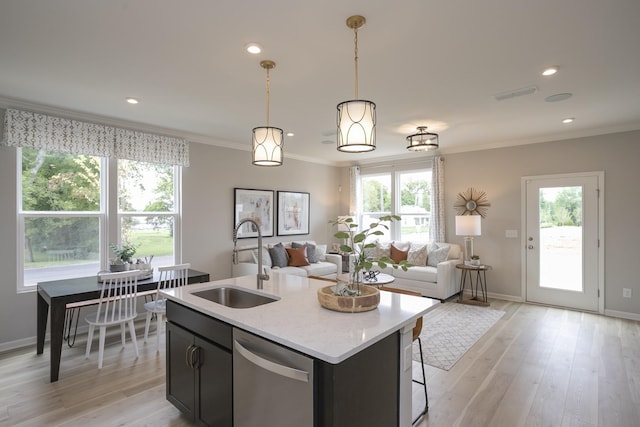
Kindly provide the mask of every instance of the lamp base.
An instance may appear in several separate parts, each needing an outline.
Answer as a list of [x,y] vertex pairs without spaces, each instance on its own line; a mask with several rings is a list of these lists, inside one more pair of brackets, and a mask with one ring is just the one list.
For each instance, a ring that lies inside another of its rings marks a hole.
[[464,258],[465,262],[470,261],[472,256],[474,255],[473,241],[473,237],[467,235],[464,239]]

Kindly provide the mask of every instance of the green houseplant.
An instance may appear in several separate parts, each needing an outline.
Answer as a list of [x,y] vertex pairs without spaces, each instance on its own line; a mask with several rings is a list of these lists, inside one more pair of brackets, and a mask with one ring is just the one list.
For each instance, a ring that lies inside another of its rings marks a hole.
[[131,264],[134,256],[137,250],[137,245],[126,243],[122,244],[119,248],[117,245],[110,243],[110,247],[116,258],[110,258],[110,271],[123,271],[127,270],[128,264]]
[[395,215],[385,215],[372,222],[368,227],[358,231],[358,224],[350,217],[340,217],[334,220],[330,221],[330,223],[349,230],[350,231],[339,231],[333,236],[346,242],[340,246],[340,250],[345,254],[349,254],[352,258],[353,269],[351,279],[351,286],[356,287],[355,291],[357,292],[361,283],[360,277],[362,272],[371,270],[375,264],[381,269],[391,266],[395,269],[400,268],[405,271],[412,265],[405,260],[395,263],[389,256],[383,256],[376,259],[370,255],[370,249],[376,248],[375,242],[371,241],[373,236],[384,236],[382,229],[389,229],[386,223],[394,221],[400,221],[402,217]]

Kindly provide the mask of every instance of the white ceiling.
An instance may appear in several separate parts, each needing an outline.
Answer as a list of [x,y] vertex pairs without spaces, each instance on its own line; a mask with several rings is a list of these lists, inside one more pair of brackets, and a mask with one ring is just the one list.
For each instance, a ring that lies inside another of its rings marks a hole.
[[[439,133],[442,153],[547,141],[640,128],[640,0],[489,0],[479,1],[433,0],[268,0],[0,0],[0,97],[7,99],[157,126],[195,141],[249,149],[252,127],[266,125],[265,72],[259,65],[260,60],[271,59],[278,65],[271,72],[271,124],[296,135],[286,139],[285,157],[340,164],[426,155],[406,152],[406,137],[422,124]],[[335,149],[336,104],[354,97],[354,37],[344,20],[354,14],[364,15],[368,22],[359,32],[359,97],[377,103],[377,150],[363,154],[340,153]],[[532,94],[497,102],[493,95],[533,85],[539,90]],[[249,42],[259,42],[265,51],[253,57],[242,49]],[[552,103],[543,100],[552,94],[573,93],[569,100]],[[541,71],[552,64],[561,67],[554,77],[542,77]],[[136,107],[124,102],[129,95],[142,100]],[[576,117],[572,125],[561,124],[565,117]]]

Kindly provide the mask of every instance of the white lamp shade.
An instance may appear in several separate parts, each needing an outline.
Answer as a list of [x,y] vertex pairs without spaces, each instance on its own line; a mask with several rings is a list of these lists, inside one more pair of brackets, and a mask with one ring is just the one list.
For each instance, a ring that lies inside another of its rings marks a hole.
[[463,215],[461,216],[455,216],[456,235],[461,236],[481,236],[481,215]]
[[278,166],[283,164],[283,130],[279,128],[265,126],[267,127],[257,127],[253,129],[253,140],[252,155],[253,159],[252,164],[260,166]]
[[337,148],[339,151],[352,152],[365,152],[374,150],[376,147],[376,106],[374,102],[363,100],[344,101],[337,106],[338,114],[337,119],[338,135]]

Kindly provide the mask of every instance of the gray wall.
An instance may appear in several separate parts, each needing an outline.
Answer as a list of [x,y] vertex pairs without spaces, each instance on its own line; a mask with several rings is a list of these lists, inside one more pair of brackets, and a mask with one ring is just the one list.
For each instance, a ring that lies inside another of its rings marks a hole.
[[[190,148],[191,166],[183,170],[183,261],[191,263],[193,268],[210,273],[212,280],[230,277],[233,221],[233,187],[272,190],[310,192],[310,235],[274,237],[264,240],[271,243],[281,240],[315,240],[320,243],[330,243],[336,241],[331,237],[334,231],[327,222],[339,214],[338,167],[314,164],[285,158],[284,166],[275,168],[261,168],[251,165],[250,152],[191,143]],[[0,348],[35,342],[36,328],[36,292],[16,293],[16,149],[0,146],[0,225],[0,302]],[[254,244],[257,239],[242,239],[240,244]]]
[[[455,212],[453,208],[458,193],[470,187],[486,190],[491,205],[486,219],[482,219],[482,236],[474,238],[474,250],[481,255],[483,262],[493,266],[493,270],[487,274],[489,293],[516,299],[524,298],[521,281],[521,177],[528,176],[583,172],[605,171],[604,201],[605,221],[604,233],[605,257],[605,312],[640,319],[640,276],[636,270],[632,255],[638,250],[640,239],[639,213],[640,209],[640,132],[636,131],[546,143],[445,155],[445,200],[447,241],[463,244],[463,238],[455,235]],[[518,230],[518,239],[505,238],[506,229]],[[622,298],[622,287],[632,288],[632,299]],[[342,186],[349,182],[344,167],[341,176]],[[444,137],[441,144],[447,145]]]

